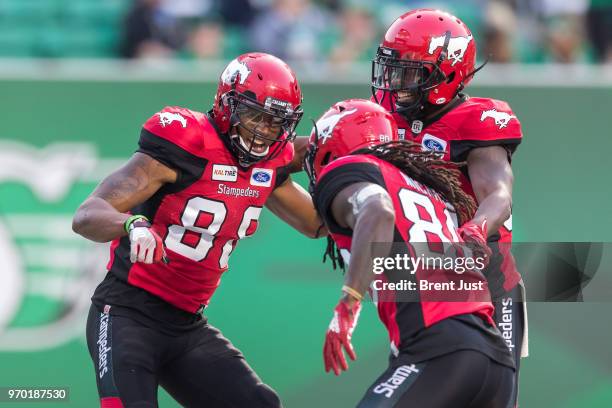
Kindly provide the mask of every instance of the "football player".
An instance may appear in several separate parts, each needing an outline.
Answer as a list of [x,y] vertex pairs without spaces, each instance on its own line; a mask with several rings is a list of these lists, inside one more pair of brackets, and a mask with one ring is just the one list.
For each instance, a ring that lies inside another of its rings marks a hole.
[[294,228],[310,237],[325,234],[308,193],[290,179],[289,172],[294,154],[295,129],[302,116],[300,86],[290,67],[276,57],[261,53],[247,53],[233,60],[221,74],[213,108],[205,114],[180,107],[166,107],[144,122],[137,151],[124,166],[103,180],[77,211],[73,221],[74,231],[95,242],[112,241],[107,275],[94,292],[87,324],[88,347],[95,366],[97,384],[102,407],[156,407],[158,384],[184,407],[281,407],[278,395],[254,373],[240,352],[216,329],[208,324],[203,312],[228,266],[228,260],[239,240],[254,234],[264,205]]
[[[512,222],[511,217],[513,174],[511,166],[512,155],[522,140],[521,124],[507,102],[489,98],[471,97],[462,92],[480,68],[475,68],[476,52],[475,38],[467,26],[455,16],[439,10],[417,9],[406,13],[394,21],[386,32],[373,61],[371,81],[373,100],[389,111],[396,120],[399,130],[399,138],[420,144],[423,150],[438,152],[442,160],[450,162],[468,162],[460,177],[462,189],[476,200],[478,208],[474,216],[463,225],[461,231],[464,240],[473,244],[480,253],[488,256],[489,266],[484,270],[495,305],[495,320],[515,360],[517,376],[521,356],[527,356],[527,321],[522,280],[510,251]],[[296,142],[297,152],[304,152],[308,137],[300,137]]]
[[437,152],[444,161],[468,163],[460,177],[462,189],[476,200],[478,208],[474,216],[463,224],[460,230],[463,240],[472,244],[489,257],[489,267],[484,271],[495,305],[495,320],[515,360],[517,375],[521,356],[527,356],[526,317],[522,280],[510,251],[512,222],[511,217],[513,174],[511,166],[512,155],[522,140],[521,124],[507,102],[484,97],[471,97],[462,92],[480,68],[475,68],[476,44],[470,29],[456,17],[440,10],[418,9],[406,13],[394,21],[385,34],[372,65],[372,99],[392,113],[398,125],[400,138],[420,144],[424,150]]
[[[461,189],[457,168],[439,159],[435,153],[421,151],[420,145],[397,139],[397,126],[390,112],[370,101],[355,99],[336,103],[319,119],[310,137],[305,166],[313,187],[314,202],[342,256],[348,265],[341,296],[328,329],[324,346],[325,369],[337,375],[348,368],[343,348],[353,361],[356,356],[350,341],[356,326],[364,294],[370,285],[372,297],[376,302],[380,318],[388,330],[392,352],[388,369],[370,386],[358,407],[472,407],[509,408],[514,388],[514,361],[492,318],[493,308],[483,275],[475,269],[459,274],[457,269],[418,268],[415,274],[386,266],[382,274],[374,275],[373,264],[377,255],[407,254],[417,257],[424,244],[433,248],[442,243],[459,246],[462,242],[449,210],[453,209],[464,226],[477,207],[472,198]],[[448,283],[466,279],[482,289],[442,293],[423,289],[420,282]],[[408,298],[397,286],[406,281],[414,284]],[[381,243],[401,243],[382,248]],[[333,257],[336,251],[327,251]]]

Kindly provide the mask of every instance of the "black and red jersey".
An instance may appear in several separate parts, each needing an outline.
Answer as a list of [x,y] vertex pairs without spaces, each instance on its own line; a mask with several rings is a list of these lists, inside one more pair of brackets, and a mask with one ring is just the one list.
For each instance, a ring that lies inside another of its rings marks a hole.
[[[461,94],[459,98],[450,104],[454,105],[447,111],[426,120],[416,120],[410,123],[399,113],[391,112],[398,125],[399,138],[412,141],[421,145],[424,150],[439,151],[443,160],[454,162],[462,162],[466,160],[470,151],[477,147],[502,146],[507,150],[509,160],[522,140],[521,123],[507,102],[490,98],[472,97]],[[509,250],[512,239],[512,218],[510,217],[499,229],[498,234],[492,235],[489,239],[495,254],[500,259],[492,263],[492,267],[487,269],[487,274],[501,272],[502,277],[492,276],[502,291],[509,291],[516,286],[521,279]],[[468,174],[464,171],[461,175],[460,180],[464,191],[473,197],[477,203]],[[383,107],[391,111],[390,98],[383,98],[380,91],[377,97]],[[497,242],[507,244],[497,246]]]
[[[454,270],[421,268],[414,274],[404,270],[385,271],[380,277],[383,281],[395,283],[406,280],[416,282],[415,288],[406,296],[399,290],[382,289],[373,283],[370,289],[373,300],[377,303],[379,317],[388,330],[392,350],[396,353],[410,354],[415,359],[425,360],[460,348],[483,349],[493,358],[511,366],[512,362],[506,346],[494,327],[493,316],[494,307],[490,300],[485,277],[477,269],[458,274]],[[354,155],[339,158],[325,167],[316,185],[314,193],[315,206],[327,224],[331,236],[346,260],[350,261],[352,229],[339,226],[331,212],[331,204],[339,192],[351,184],[365,182],[377,184],[386,189],[392,199],[395,212],[394,250],[390,257],[400,250],[416,259],[424,248],[442,257],[444,253],[444,243],[461,243],[448,205],[437,193],[411,178],[390,163],[370,155]],[[447,290],[445,294],[438,290],[422,289],[419,283],[424,280],[428,282],[440,282],[461,281],[479,283],[479,292]]]
[[287,179],[286,167],[294,156],[293,144],[289,144],[273,159],[260,162],[246,169],[241,167],[206,114],[179,107],[167,107],[147,120],[142,130],[137,151],[148,155],[178,172],[177,182],[163,186],[148,200],[130,211],[148,217],[154,230],[163,238],[169,263],[144,264],[129,262],[130,242],[128,236],[112,241],[108,269],[114,279],[141,289],[186,312],[194,313],[207,304],[218,286],[222,275],[228,268],[229,258],[239,240],[253,234],[257,228],[259,215],[270,193]]

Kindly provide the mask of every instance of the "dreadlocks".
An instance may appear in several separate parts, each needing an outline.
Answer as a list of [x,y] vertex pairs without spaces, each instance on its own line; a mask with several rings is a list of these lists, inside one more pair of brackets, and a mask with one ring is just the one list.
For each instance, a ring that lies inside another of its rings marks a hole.
[[[454,207],[460,225],[472,218],[477,206],[473,199],[461,189],[459,177],[460,173],[459,168],[465,165],[465,162],[453,163],[444,161],[439,158],[439,153],[432,151],[423,151],[420,145],[409,141],[402,140],[390,142],[361,149],[352,153],[353,155],[362,154],[372,155],[385,161],[400,169],[404,173],[416,181],[435,191]],[[337,264],[344,270],[343,260],[331,237],[328,237],[328,243],[323,260],[329,257],[332,261],[334,270]]]
[[453,206],[457,214],[460,225],[472,218],[476,210],[476,205],[473,199],[462,190],[459,178],[460,173],[459,168],[465,165],[465,162],[453,163],[444,161],[439,158],[439,153],[434,151],[423,151],[420,145],[409,141],[401,140],[368,147],[354,152],[351,154],[368,154],[381,159],[395,166],[412,179],[434,190]]

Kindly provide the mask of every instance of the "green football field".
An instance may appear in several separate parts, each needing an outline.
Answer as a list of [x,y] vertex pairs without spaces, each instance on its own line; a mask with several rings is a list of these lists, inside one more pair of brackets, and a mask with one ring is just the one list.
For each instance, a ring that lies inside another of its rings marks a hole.
[[[102,177],[122,163],[134,150],[142,121],[166,105],[179,105],[206,111],[215,89],[212,83],[170,82],[0,81],[0,108],[3,120],[0,129],[0,254],[4,262],[0,275],[0,387],[70,387],[70,402],[54,404],[1,403],[0,407],[90,407],[97,406],[93,368],[84,341],[84,316],[93,287],[104,275],[106,246],[90,244],[70,231],[71,214]],[[321,263],[324,242],[305,239],[264,211],[256,237],[240,243],[230,262],[230,268],[208,311],[209,320],[239,347],[263,379],[278,391],[287,407],[352,407],[368,386],[385,368],[389,342],[372,305],[366,305],[353,340],[359,358],[341,378],[324,374],[322,358],[323,337],[339,294],[342,276]],[[608,234],[612,226],[609,152],[612,147],[607,118],[612,101],[612,88],[499,87],[474,87],[469,93],[508,100],[523,124],[525,139],[514,157],[515,180],[513,225],[517,242],[569,241],[609,241]],[[529,308],[530,357],[524,360],[521,377],[521,407],[577,408],[612,407],[612,354],[610,350],[612,303],[603,301],[579,303],[532,303]],[[359,85],[305,84],[305,116],[299,133],[309,132],[309,117],[316,118],[337,99],[368,95],[369,88]],[[177,406],[160,391],[160,406]],[[597,274],[609,274],[609,264],[603,264]]]

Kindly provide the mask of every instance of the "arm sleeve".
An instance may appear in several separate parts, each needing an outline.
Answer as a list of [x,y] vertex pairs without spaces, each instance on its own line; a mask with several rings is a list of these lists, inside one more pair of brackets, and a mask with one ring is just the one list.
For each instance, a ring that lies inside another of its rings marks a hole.
[[367,163],[360,162],[356,163],[349,163],[338,166],[323,174],[319,181],[316,184],[313,196],[313,201],[316,209],[332,233],[339,233],[347,235],[352,235],[351,229],[342,227],[338,225],[332,214],[331,206],[335,197],[345,188],[353,184],[361,182],[368,182],[380,185],[384,188],[386,188],[383,176],[378,166],[372,163]]
[[451,142],[451,161],[456,162],[461,162],[466,161],[470,151],[475,148],[494,146],[501,146],[506,150],[509,162],[511,162],[512,156],[518,146],[521,142],[521,138],[515,138],[511,139],[503,139],[481,140],[460,140]]
[[290,174],[289,167],[291,166],[289,165],[277,168],[276,173],[276,177],[275,181],[274,188],[275,189],[283,184],[289,178]]
[[203,151],[203,137],[197,122],[193,117],[192,112],[186,109],[177,107],[167,107],[150,117],[144,124],[141,131],[137,152],[146,154],[165,165],[179,172],[179,180],[193,179],[200,176],[207,161],[196,153]]
[[177,171],[178,175],[177,183],[181,184],[191,179],[200,177],[206,164],[206,160],[192,154],[166,139],[157,136],[143,128],[139,139],[137,152],[144,153],[165,165]]

